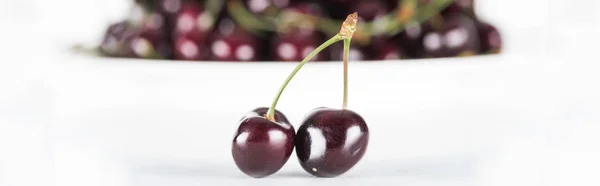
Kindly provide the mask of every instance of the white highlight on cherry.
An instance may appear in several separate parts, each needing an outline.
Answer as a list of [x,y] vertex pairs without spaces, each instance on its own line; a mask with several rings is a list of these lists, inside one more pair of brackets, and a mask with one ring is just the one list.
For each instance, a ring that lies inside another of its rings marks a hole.
[[188,14],[182,14],[177,20],[177,25],[176,27],[178,31],[183,32],[191,32],[194,26],[194,21],[193,17]]
[[356,143],[359,139],[361,135],[361,130],[359,126],[353,126],[349,128],[346,133],[346,140],[344,143],[344,148],[348,148],[352,145]]
[[236,138],[236,142],[238,145],[242,145],[246,143],[248,136],[249,138],[249,133],[247,132],[243,132],[239,134]]
[[181,54],[187,58],[194,58],[198,56],[199,54],[198,47],[196,44],[189,40],[186,40],[182,43],[181,48]]
[[277,130],[269,130],[268,133],[269,139],[271,143],[282,144],[283,144],[286,139],[286,135],[281,131]]
[[131,46],[135,54],[139,56],[144,57],[148,56],[152,46],[151,47],[151,43],[146,39],[142,38],[137,37],[139,38],[136,38],[132,41]]
[[466,30],[463,28],[456,28],[458,29],[453,29],[445,34],[445,43],[447,46],[452,48],[457,47],[463,45],[467,42],[468,38],[468,34]]
[[326,139],[321,130],[316,128],[307,128],[307,131],[310,137],[311,141],[311,151],[309,157],[309,159],[313,159],[322,157],[325,153],[326,149]]
[[288,60],[293,59],[296,55],[297,52],[296,51],[297,49],[292,44],[285,42],[283,43],[282,43],[277,47],[277,51],[278,53],[283,59]]
[[[314,49],[315,51],[315,47],[313,46],[309,46],[305,47],[302,51],[302,58],[304,58],[310,54]],[[319,55],[318,53],[315,57],[319,56]]]
[[236,57],[241,60],[249,60],[253,58],[255,54],[253,53],[255,53],[253,48],[247,44],[246,44],[239,46],[236,50]]
[[223,58],[225,58],[229,56],[231,52],[231,47],[225,42],[221,40],[218,40],[213,43],[211,47],[213,54],[214,54],[218,57]]
[[439,34],[435,33],[430,33],[426,35],[423,41],[425,43],[423,43],[426,49],[431,50],[436,50],[440,49],[441,45],[441,37]]
[[269,0],[250,0],[248,3],[250,9],[254,12],[260,12],[264,10],[268,7],[270,3]]

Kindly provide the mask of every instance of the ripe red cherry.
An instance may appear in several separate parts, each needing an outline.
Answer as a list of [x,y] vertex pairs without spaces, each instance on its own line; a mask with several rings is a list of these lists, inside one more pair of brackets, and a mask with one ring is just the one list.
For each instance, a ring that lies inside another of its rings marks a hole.
[[235,24],[231,20],[226,18],[221,21],[216,32],[214,32],[208,47],[210,51],[210,59],[217,61],[257,61],[261,59],[262,46],[259,38]]
[[265,118],[268,108],[258,108],[244,115],[241,121],[232,141],[232,155],[237,166],[241,171],[250,176],[257,178],[268,176],[278,171],[288,160],[294,148],[294,141],[295,132],[293,126],[289,124],[287,118],[280,112],[276,110],[275,117],[275,121],[271,121]]
[[473,19],[462,14],[451,14],[447,15],[444,15],[443,22],[438,25],[431,25],[432,29],[430,31],[423,33],[423,37],[421,39],[421,47],[417,53],[417,57],[425,58],[432,57],[441,57],[464,56],[477,54],[480,50],[479,42],[479,37],[475,23]]
[[[307,35],[306,35],[297,32],[293,33],[289,33],[279,34],[275,37],[273,41],[272,48],[274,60],[279,61],[291,61],[296,62],[300,61],[316,48],[320,44],[321,40],[319,36],[316,32],[307,33]],[[325,60],[324,55],[317,54],[313,60],[318,61]]]
[[300,163],[304,170],[315,176],[322,177],[334,177],[343,174],[357,164],[366,151],[369,137],[369,131],[367,125],[362,117],[358,114],[350,110],[345,109],[341,109],[318,108],[311,112],[304,120],[297,133],[295,138],[296,152]]
[[175,37],[184,36],[196,41],[197,44],[204,43],[210,32],[212,31],[215,20],[215,17],[209,12],[204,10],[203,6],[200,4],[192,2],[184,2],[181,6],[180,10],[176,13],[173,33]]
[[173,45],[175,55],[175,59],[186,60],[203,60],[207,59],[208,55],[207,46],[206,48],[206,43],[201,42],[194,38],[186,36],[179,36],[174,39],[174,47]]
[[478,25],[479,34],[481,43],[481,52],[487,54],[489,54],[500,53],[500,52],[502,48],[502,43],[501,36],[498,30],[490,24],[482,22],[479,22]]
[[160,14],[152,13],[144,16],[139,22],[123,21],[111,25],[107,30],[100,48],[102,52],[110,56],[140,58],[170,58],[171,54],[171,46],[167,38],[167,34],[165,30],[164,19]]

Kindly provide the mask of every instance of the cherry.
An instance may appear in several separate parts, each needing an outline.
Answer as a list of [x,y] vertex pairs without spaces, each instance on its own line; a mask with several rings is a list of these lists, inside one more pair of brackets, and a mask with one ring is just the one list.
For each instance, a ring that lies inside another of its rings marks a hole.
[[444,15],[443,22],[431,25],[432,29],[427,32],[423,33],[423,36],[420,41],[420,47],[417,53],[417,57],[425,58],[432,57],[440,57],[463,56],[474,55],[480,50],[479,41],[479,37],[474,20],[462,14],[447,14],[449,15]]
[[208,47],[209,47],[211,60],[220,61],[257,61],[261,59],[259,54],[261,53],[262,49],[261,43],[258,37],[236,25],[230,19],[226,18],[219,23],[218,30],[214,32]]
[[281,169],[290,157],[294,147],[294,141],[295,132],[293,126],[289,124],[287,119],[280,111],[275,111],[275,121],[265,118],[268,108],[263,107],[252,110],[243,117],[235,134],[232,143],[232,155],[237,166],[241,171],[250,176],[257,178],[265,177],[274,173]]
[[143,17],[140,22],[133,22],[129,20],[119,22],[111,25],[107,30],[100,48],[101,51],[110,56],[121,57],[146,58],[169,58],[171,55],[171,46],[167,39],[167,35],[165,31],[164,19],[160,14],[150,13]]
[[123,21],[114,23],[109,26],[105,32],[103,40],[100,46],[100,51],[107,55],[117,57],[122,55],[121,49],[124,44],[124,39],[131,35],[133,31],[132,31],[131,27],[127,21]]
[[343,37],[344,43],[344,89],[342,109],[318,108],[309,113],[303,121],[299,129],[295,138],[296,153],[300,163],[304,170],[315,176],[322,177],[334,177],[343,174],[357,164],[364,154],[367,147],[369,135],[367,124],[359,114],[347,109],[348,91],[348,63],[350,48],[351,38],[356,28],[357,17],[355,12],[346,19],[339,34]]
[[177,59],[184,60],[203,60],[207,58],[208,56],[208,52],[206,46],[206,44],[195,39],[187,36],[179,36],[174,39],[174,48],[173,46],[176,60]]
[[299,129],[295,139],[296,151],[300,163],[304,170],[315,176],[322,177],[334,177],[343,174],[357,164],[364,154],[367,148],[369,134],[367,125],[362,117],[353,111],[345,109],[341,109],[320,108],[313,111],[304,119]]
[[501,51],[502,47],[502,43],[501,36],[498,30],[490,24],[482,22],[479,22],[478,25],[479,35],[481,43],[481,52],[485,54],[493,54],[498,53]]
[[210,12],[204,10],[201,4],[193,2],[184,2],[179,10],[175,15],[173,37],[176,38],[180,36],[184,36],[189,38],[195,41],[197,45],[204,44],[207,37],[212,30],[215,18]]

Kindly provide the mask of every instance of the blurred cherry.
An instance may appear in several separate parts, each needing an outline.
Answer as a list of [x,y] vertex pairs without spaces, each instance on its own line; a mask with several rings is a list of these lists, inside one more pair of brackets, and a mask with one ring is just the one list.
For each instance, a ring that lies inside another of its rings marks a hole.
[[202,5],[194,2],[185,2],[181,5],[181,9],[176,14],[175,27],[173,33],[175,37],[184,35],[195,40],[200,43],[203,43],[208,36],[212,30],[215,21],[215,17],[209,12],[204,10]]
[[220,22],[217,30],[213,34],[209,43],[210,55],[211,60],[220,61],[256,61],[261,60],[260,54],[262,51],[262,46],[259,38],[246,30],[238,26],[229,18],[225,18]]
[[423,58],[434,57],[468,56],[477,54],[480,49],[479,42],[479,35],[474,20],[471,18],[462,14],[449,14],[443,16],[443,22],[434,22],[430,21],[432,29],[425,32],[420,40],[420,47],[417,52],[417,57]]
[[502,49],[502,41],[501,36],[498,30],[493,26],[487,23],[483,22],[479,22],[478,25],[479,34],[481,43],[481,52],[485,54],[491,54],[500,53]]

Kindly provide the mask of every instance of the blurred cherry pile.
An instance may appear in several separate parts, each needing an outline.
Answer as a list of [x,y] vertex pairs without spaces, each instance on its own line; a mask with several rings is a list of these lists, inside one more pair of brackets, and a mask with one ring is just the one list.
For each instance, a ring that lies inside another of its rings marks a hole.
[[[495,27],[477,18],[474,9],[474,0],[134,0],[135,5],[126,19],[110,25],[106,31],[99,49],[105,56],[120,57],[206,61],[299,61],[327,38],[338,32],[339,26],[347,14],[358,12],[361,23],[352,41],[351,60],[376,60],[465,56],[500,53],[502,44],[499,32]],[[317,55],[316,60],[322,61],[341,60],[342,54],[342,44],[338,44]]]

